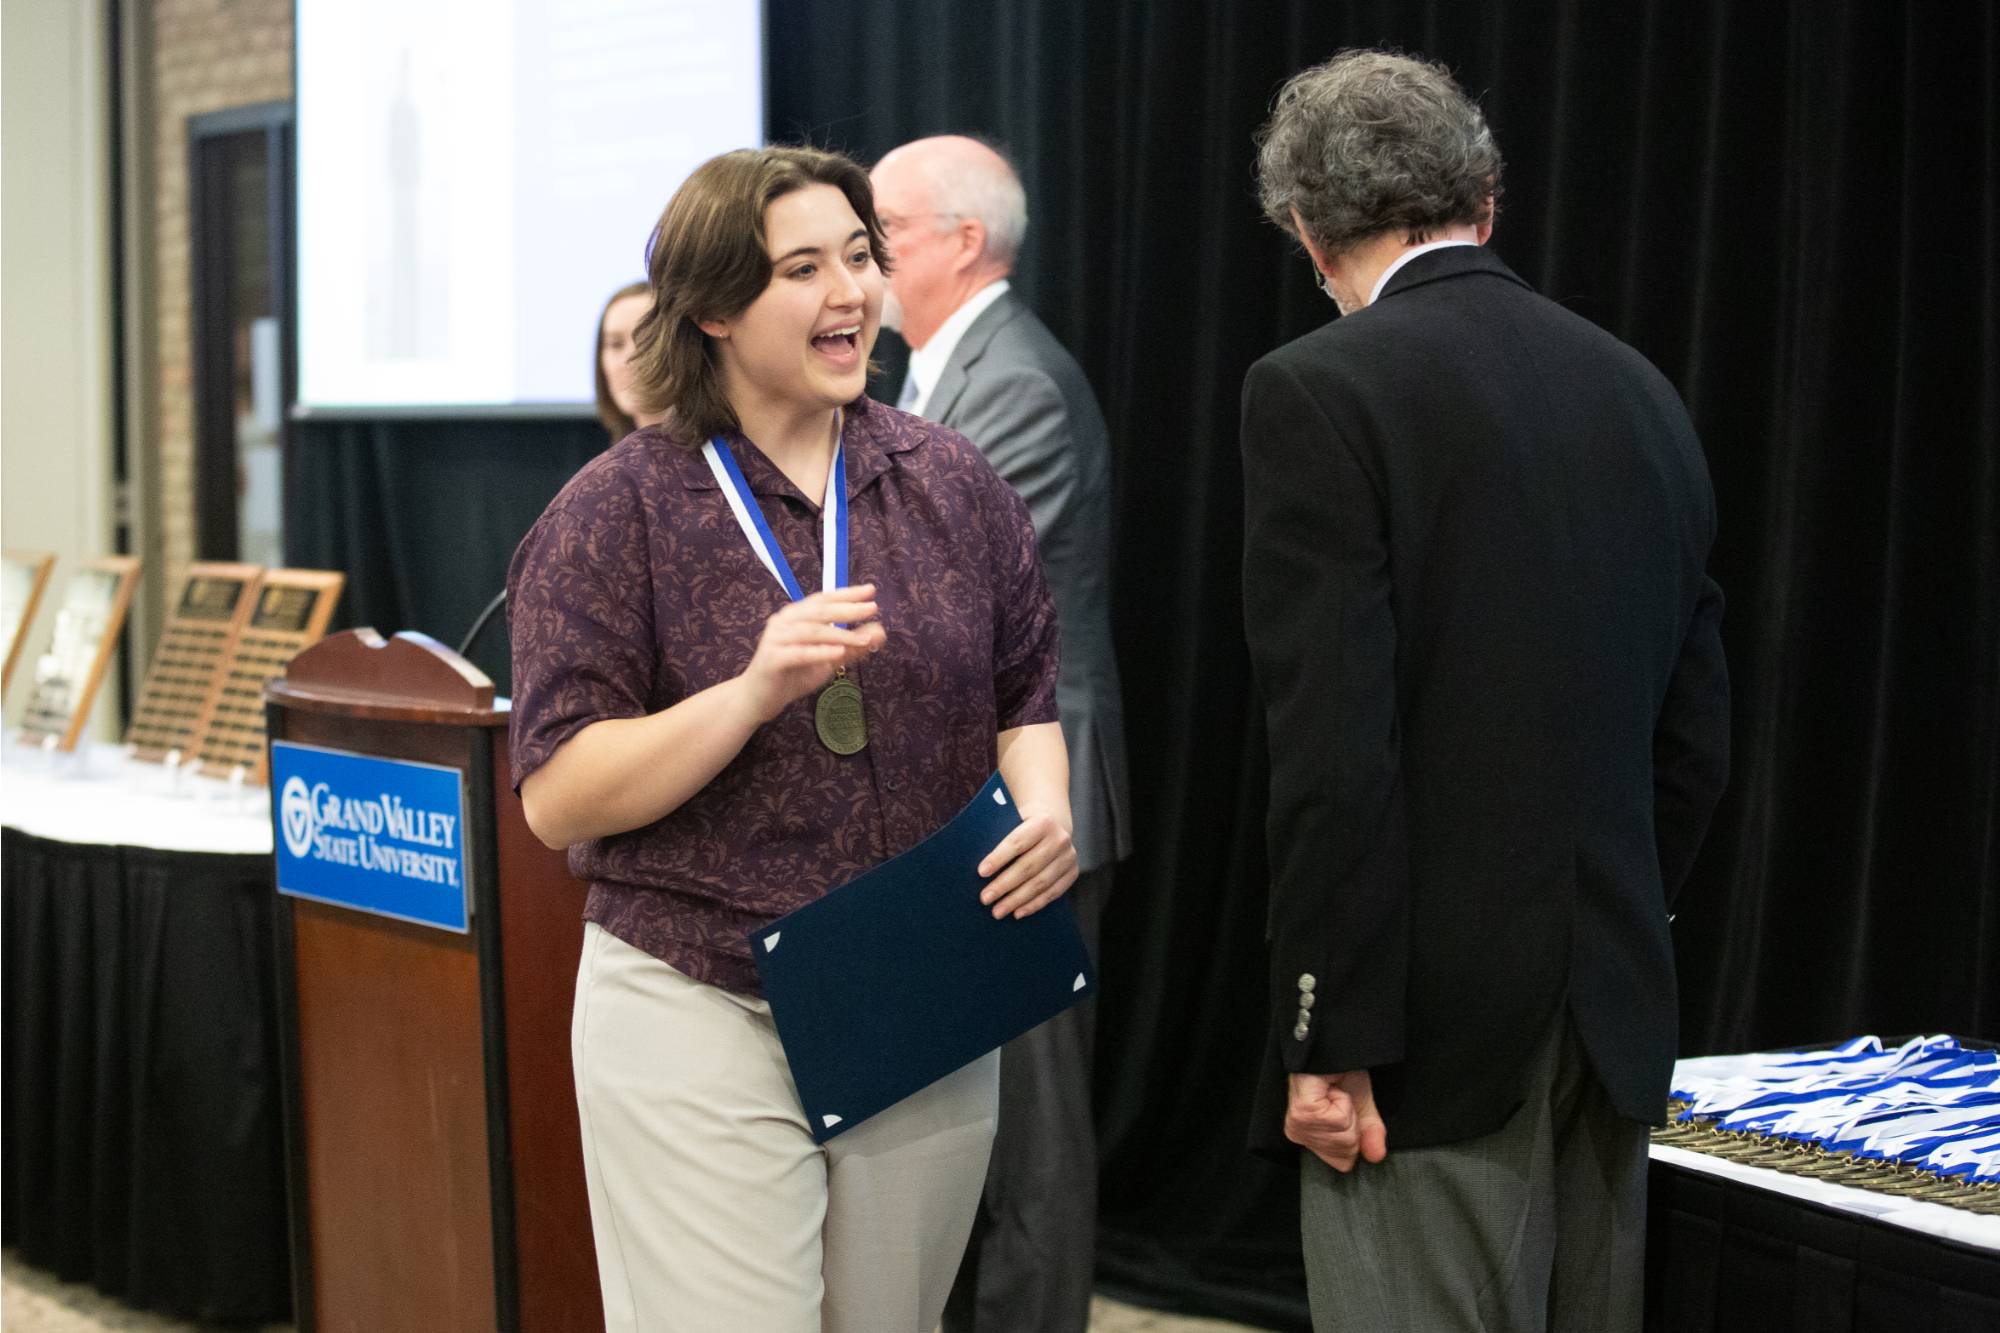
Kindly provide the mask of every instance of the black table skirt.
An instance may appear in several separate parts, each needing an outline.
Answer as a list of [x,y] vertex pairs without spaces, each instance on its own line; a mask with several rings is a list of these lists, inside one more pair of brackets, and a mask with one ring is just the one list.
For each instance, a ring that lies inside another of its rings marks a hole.
[[1665,1333],[1769,1333],[1778,1329],[1816,1333],[1992,1333],[2000,1328],[2000,1255],[1706,1174],[1655,1161],[1650,1174],[1648,1256],[1647,1327]]
[[270,858],[57,843],[0,828],[0,1069],[4,1069],[5,1134],[0,1134],[0,1237],[28,1263],[135,1305],[215,1324],[289,1319],[291,1310],[271,923]]

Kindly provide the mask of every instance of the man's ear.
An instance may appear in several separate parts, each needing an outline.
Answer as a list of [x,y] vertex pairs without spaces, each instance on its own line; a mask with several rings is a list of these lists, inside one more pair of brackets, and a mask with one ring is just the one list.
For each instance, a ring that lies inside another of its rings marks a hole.
[[983,222],[976,218],[967,217],[959,219],[954,232],[961,246],[960,252],[953,267],[962,270],[985,261],[987,246],[987,233]]
[[1311,261],[1321,274],[1330,280],[1332,276],[1330,261],[1315,241],[1305,226],[1296,206],[1289,209],[1294,233],[1305,248]]
[[1496,202],[1493,194],[1489,193],[1485,199],[1485,212],[1483,218],[1476,225],[1476,237],[1478,245],[1485,246],[1493,232],[1496,213]]

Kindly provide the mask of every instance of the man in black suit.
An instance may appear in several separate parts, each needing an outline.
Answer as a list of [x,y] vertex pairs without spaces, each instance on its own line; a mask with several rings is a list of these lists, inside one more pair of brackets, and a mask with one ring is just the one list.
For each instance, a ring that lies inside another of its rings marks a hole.
[[1727,775],[1729,695],[1718,633],[1722,596],[1703,572],[1716,521],[1703,454],[1677,393],[1638,353],[1532,290],[1486,249],[1503,164],[1481,114],[1443,68],[1384,52],[1352,51],[1292,79],[1259,136],[1259,188],[1269,217],[1300,240],[1343,317],[1261,359],[1243,388],[1246,626],[1270,737],[1270,1041],[1253,1142],[1301,1161],[1303,1239],[1316,1329],[1638,1329],[1642,1278],[1647,1124],[1661,1122],[1677,1043],[1669,903],[1687,874]]

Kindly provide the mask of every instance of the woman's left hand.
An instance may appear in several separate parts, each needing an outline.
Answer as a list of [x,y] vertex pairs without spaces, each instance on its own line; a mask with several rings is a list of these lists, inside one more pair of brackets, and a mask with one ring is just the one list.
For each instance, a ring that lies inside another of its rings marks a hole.
[[979,875],[992,878],[980,894],[981,903],[992,908],[995,919],[1028,916],[1058,899],[1077,879],[1078,862],[1069,829],[1053,815],[1021,805],[1022,822],[978,866]]

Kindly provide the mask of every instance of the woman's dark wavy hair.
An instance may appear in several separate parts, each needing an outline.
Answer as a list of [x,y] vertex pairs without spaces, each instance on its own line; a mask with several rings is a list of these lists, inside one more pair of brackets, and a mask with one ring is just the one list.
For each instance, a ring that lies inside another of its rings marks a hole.
[[678,442],[695,447],[719,432],[738,429],[737,417],[725,396],[711,338],[698,327],[699,320],[735,318],[765,290],[773,274],[765,232],[766,211],[774,199],[820,183],[840,189],[865,227],[875,262],[886,275],[890,262],[866,170],[846,156],[805,147],[779,146],[722,153],[699,166],[672,196],[651,235],[648,253],[649,285],[655,303],[634,330],[634,385],[644,411],[667,413],[666,429]]
[[1271,116],[1256,136],[1259,199],[1269,219],[1289,234],[1296,234],[1293,209],[1316,244],[1329,254],[1340,254],[1372,235],[1397,230],[1413,245],[1450,226],[1490,221],[1501,192],[1502,157],[1482,114],[1445,67],[1384,50],[1349,50],[1290,79],[1276,97]]

